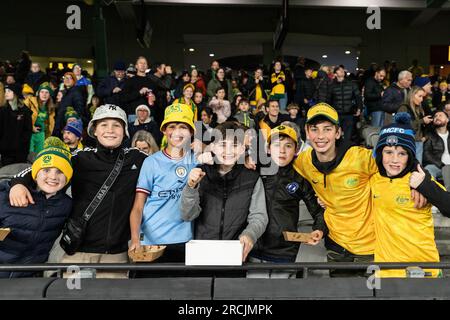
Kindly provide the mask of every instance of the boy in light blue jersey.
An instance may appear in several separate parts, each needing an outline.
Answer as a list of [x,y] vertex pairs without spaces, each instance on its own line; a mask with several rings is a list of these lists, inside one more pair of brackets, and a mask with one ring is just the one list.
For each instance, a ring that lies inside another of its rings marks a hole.
[[144,161],[137,184],[135,201],[130,216],[131,240],[129,251],[137,250],[141,245],[167,245],[165,253],[157,262],[185,262],[185,243],[192,239],[192,223],[181,220],[180,205],[181,193],[187,182],[188,174],[197,164],[193,153],[189,147],[195,128],[193,121],[193,113],[189,106],[182,104],[174,104],[166,108],[165,118],[160,127],[167,140],[167,147],[149,157]]

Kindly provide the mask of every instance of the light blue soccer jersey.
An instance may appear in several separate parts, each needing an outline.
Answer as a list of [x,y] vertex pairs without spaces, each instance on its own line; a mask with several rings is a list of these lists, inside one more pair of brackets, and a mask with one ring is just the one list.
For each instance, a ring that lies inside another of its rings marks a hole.
[[192,222],[186,222],[181,219],[180,204],[182,191],[187,182],[189,173],[197,164],[193,152],[189,152],[181,159],[173,159],[164,151],[160,151],[148,157],[145,161],[141,169],[136,189],[137,192],[143,192],[148,195],[143,212],[143,220],[141,226],[141,231],[144,235],[144,239],[140,242],[145,245],[184,243],[192,239],[193,235],[193,227]]

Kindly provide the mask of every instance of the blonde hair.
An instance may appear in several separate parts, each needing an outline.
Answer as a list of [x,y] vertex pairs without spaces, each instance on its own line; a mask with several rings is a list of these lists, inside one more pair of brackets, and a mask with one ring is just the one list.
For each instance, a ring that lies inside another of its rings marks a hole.
[[149,145],[150,149],[150,151],[149,155],[150,155],[159,151],[158,145],[157,145],[155,140],[151,133],[147,131],[143,130],[138,130],[134,135],[132,139],[131,146],[136,148],[136,144],[139,140],[139,142],[145,142]]
[[424,89],[421,87],[417,86],[413,86],[409,93],[408,94],[407,99],[407,103],[410,107],[416,119],[422,118],[424,114],[424,111],[421,105],[416,106],[414,103],[414,97],[418,92],[422,91],[425,93],[426,93]]

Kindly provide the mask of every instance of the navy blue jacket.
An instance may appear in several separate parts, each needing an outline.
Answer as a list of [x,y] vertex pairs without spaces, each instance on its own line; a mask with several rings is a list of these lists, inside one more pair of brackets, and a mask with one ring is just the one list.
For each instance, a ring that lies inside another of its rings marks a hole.
[[[44,263],[48,260],[49,253],[54,243],[61,232],[65,222],[71,211],[72,205],[72,200],[65,194],[62,191],[47,199],[42,192],[32,191],[32,197],[36,203],[25,208],[11,207],[9,203],[9,192],[10,188],[8,183],[4,182],[0,184],[0,227],[5,228],[10,228],[11,232],[0,244],[0,263],[7,264],[25,264]],[[14,272],[1,272],[0,277],[18,277],[23,276],[26,274]]]
[[108,103],[117,105],[121,106],[120,92],[118,93],[113,93],[113,89],[117,87],[118,87],[123,90],[125,83],[125,79],[121,79],[120,81],[114,76],[110,76],[106,78],[105,78],[98,86],[96,91],[98,96],[102,99],[103,99],[103,103]]

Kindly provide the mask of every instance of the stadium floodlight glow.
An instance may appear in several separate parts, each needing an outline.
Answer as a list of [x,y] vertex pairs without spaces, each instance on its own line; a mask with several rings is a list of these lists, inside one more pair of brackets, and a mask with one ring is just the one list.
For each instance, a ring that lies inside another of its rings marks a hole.
[[347,51],[349,50],[345,51],[345,55],[346,53],[347,55],[351,53],[351,51]]
[[216,55],[214,53],[210,53],[209,55],[210,57],[214,57]]
[[194,52],[196,50],[193,48],[189,48],[190,53],[191,52]]
[[329,56],[326,55],[322,55],[322,58],[327,58]]

